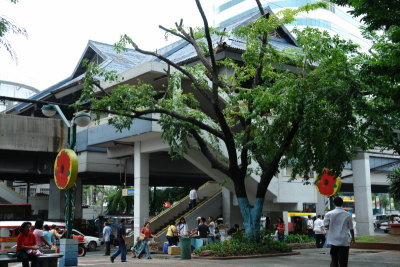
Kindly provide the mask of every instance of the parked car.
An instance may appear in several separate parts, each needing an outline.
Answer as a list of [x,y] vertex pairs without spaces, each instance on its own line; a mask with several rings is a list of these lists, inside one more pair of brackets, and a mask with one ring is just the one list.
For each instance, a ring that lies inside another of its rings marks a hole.
[[84,244],[86,248],[90,251],[92,251],[96,250],[97,247],[101,245],[101,242],[99,238],[98,237],[88,236],[87,236],[75,229],[72,229],[72,234],[78,236],[83,236],[84,238]]

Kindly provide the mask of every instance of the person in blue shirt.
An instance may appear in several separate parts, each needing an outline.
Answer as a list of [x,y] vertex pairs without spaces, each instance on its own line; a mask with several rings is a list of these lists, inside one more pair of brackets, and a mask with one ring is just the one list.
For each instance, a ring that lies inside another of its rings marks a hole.
[[45,238],[48,244],[53,245],[55,244],[55,240],[54,236],[50,231],[50,227],[46,224],[45,226],[44,224],[43,230],[44,228],[43,235],[44,233],[44,238]]
[[125,229],[126,222],[126,218],[125,220],[124,218],[120,220],[120,225],[118,226],[117,235],[118,245],[119,243],[118,249],[110,258],[111,262],[113,263],[116,257],[120,254],[121,254],[121,262],[126,262],[126,227]]
[[112,231],[110,226],[109,226],[108,222],[105,222],[104,225],[103,232],[104,250],[104,256],[110,256],[110,251],[111,235],[111,231]]

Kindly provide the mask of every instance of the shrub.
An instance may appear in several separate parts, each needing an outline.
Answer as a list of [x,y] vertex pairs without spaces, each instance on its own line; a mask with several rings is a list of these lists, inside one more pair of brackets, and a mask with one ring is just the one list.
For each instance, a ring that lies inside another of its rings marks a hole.
[[299,234],[292,234],[285,237],[285,242],[288,243],[308,243],[315,242],[315,239],[307,235]]
[[271,238],[271,233],[266,232],[262,232],[260,242],[255,242],[249,241],[242,231],[234,234],[232,239],[205,245],[199,248],[194,251],[195,254],[200,254],[200,252],[205,250],[210,251],[210,255],[223,257],[228,256],[250,255],[263,254],[277,252],[288,252],[292,250],[287,244],[276,241]]

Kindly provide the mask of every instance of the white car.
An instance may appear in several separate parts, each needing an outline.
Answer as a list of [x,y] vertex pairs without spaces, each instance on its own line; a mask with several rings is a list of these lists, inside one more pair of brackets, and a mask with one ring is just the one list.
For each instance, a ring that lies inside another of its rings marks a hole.
[[91,236],[87,236],[83,234],[75,229],[72,229],[72,233],[73,235],[82,236],[84,237],[84,244],[86,248],[90,251],[95,251],[97,247],[101,245],[101,242],[99,238]]

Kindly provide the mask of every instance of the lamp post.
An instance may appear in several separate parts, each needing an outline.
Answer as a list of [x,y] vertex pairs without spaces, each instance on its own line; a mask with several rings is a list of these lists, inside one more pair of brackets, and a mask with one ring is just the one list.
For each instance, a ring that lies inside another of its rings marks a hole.
[[[76,138],[76,126],[85,127],[90,123],[91,119],[90,115],[88,113],[82,112],[77,113],[72,119],[70,123],[66,118],[62,111],[58,105],[51,104],[47,104],[42,107],[42,112],[46,117],[51,117],[58,113],[68,129],[67,144],[67,148],[75,152]],[[66,235],[67,238],[71,238],[72,231],[72,227],[74,215],[74,187],[66,188],[66,208],[64,213],[67,232]],[[76,166],[76,173],[77,171],[77,164]],[[58,187],[62,190],[63,188]]]

